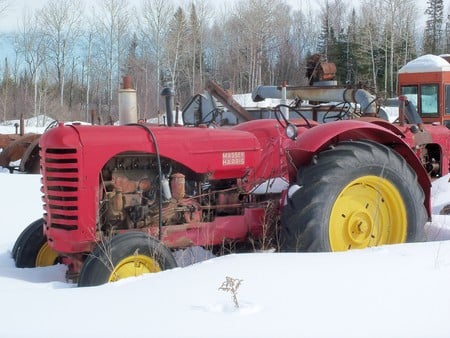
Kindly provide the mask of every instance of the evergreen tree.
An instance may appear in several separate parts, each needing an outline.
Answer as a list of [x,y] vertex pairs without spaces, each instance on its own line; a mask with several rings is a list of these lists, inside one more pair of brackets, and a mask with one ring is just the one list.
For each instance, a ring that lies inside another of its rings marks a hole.
[[201,47],[202,43],[201,38],[201,24],[198,17],[196,7],[193,2],[190,7],[190,13],[188,27],[189,25],[189,44],[191,49],[189,52],[189,65],[186,66],[190,68],[190,79],[191,95],[195,95],[196,92],[201,89],[198,84],[202,82],[198,78],[200,74],[202,59],[202,54]]
[[126,56],[125,63],[125,75],[130,75],[133,79],[137,79],[141,68],[139,64],[139,59],[137,53],[138,48],[139,44],[139,41],[136,33],[134,33],[132,38],[131,39],[130,44],[128,48],[128,52]]
[[183,102],[191,94],[188,75],[190,69],[186,67],[189,63],[187,57],[188,51],[188,47],[185,42],[189,40],[189,26],[188,19],[184,11],[181,7],[178,7],[174,15],[169,23],[169,28],[166,43],[166,49],[168,57],[165,67],[163,83],[166,82],[166,86],[170,82],[174,87],[179,100],[181,97]]
[[10,72],[7,58],[5,58],[5,62],[3,80],[1,84],[0,91],[0,98],[2,114],[1,120],[4,121],[6,120],[7,112],[7,107],[9,96],[9,89],[13,84],[13,82],[10,76]]
[[334,31],[331,25],[330,20],[330,7],[328,1],[326,1],[324,10],[323,11],[321,30],[318,40],[318,52],[323,55],[324,55],[325,59],[328,59],[329,50],[331,46],[330,46],[334,37]]
[[428,6],[424,13],[428,16],[426,23],[424,34],[424,38],[423,49],[424,53],[435,54],[439,54],[442,49],[442,37],[443,15],[444,7],[443,0],[428,0],[427,2]]
[[449,53],[450,51],[450,16],[448,13],[447,18],[445,25],[445,35],[444,48],[444,53]]
[[347,29],[347,47],[346,51],[347,55],[347,67],[346,82],[347,82],[353,85],[358,85],[365,82],[366,78],[363,74],[370,74],[370,70],[368,66],[364,62],[364,52],[363,47],[361,43],[361,32],[358,26],[358,19],[357,14],[354,8],[351,13],[350,19],[350,23]]

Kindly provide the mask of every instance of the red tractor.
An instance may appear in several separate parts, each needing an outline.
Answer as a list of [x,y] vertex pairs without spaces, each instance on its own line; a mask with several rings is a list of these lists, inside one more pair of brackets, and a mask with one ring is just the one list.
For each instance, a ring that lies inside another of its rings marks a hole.
[[396,243],[425,241],[424,225],[431,217],[430,199],[431,177],[445,175],[449,169],[449,130],[442,124],[422,124],[412,105],[406,101],[407,118],[414,124],[393,124],[377,117],[377,104],[365,90],[315,86],[279,88],[261,87],[254,92],[254,99],[261,99],[264,93],[285,92],[287,98],[318,101],[348,101],[359,107],[358,119],[344,119],[328,123],[320,123],[305,117],[305,106],[290,107],[290,120],[278,109],[275,119],[252,120],[224,128],[208,128],[208,119],[184,115],[184,121],[200,121],[191,126],[178,126],[168,119],[167,126],[136,123],[135,108],[123,109],[120,126],[61,125],[46,132],[40,139],[40,151],[44,216],[27,227],[17,240],[12,252],[17,267],[45,266],[59,262],[68,265],[68,279],[77,280],[79,286],[97,285],[132,276],[174,268],[177,264],[173,254],[175,250],[199,246],[216,252],[276,248],[282,251],[340,251]]

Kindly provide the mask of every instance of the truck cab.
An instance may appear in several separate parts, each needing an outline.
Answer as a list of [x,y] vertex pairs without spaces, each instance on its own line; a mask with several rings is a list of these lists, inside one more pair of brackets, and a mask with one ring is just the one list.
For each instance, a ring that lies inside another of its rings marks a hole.
[[450,129],[450,63],[446,60],[450,60],[450,55],[444,55],[440,56],[432,55],[424,55],[411,61],[399,70],[398,75],[398,93],[407,97],[410,102],[414,103],[424,123],[429,124],[431,123],[444,125]]

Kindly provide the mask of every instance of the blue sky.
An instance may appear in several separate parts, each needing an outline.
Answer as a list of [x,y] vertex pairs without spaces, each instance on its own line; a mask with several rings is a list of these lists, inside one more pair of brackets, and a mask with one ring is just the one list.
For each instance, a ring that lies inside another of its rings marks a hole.
[[[44,4],[48,2],[48,0],[5,0],[10,2],[10,7],[7,13],[0,18],[0,32],[4,32],[16,27],[17,27],[17,22],[21,20],[23,13],[28,9],[32,10],[43,7]],[[321,0],[286,0],[294,7],[299,7],[301,4],[303,8],[308,3],[315,7]],[[223,6],[228,6],[238,1],[243,1],[241,0],[223,0],[219,1],[215,0],[209,0],[212,5]],[[192,0],[172,0],[172,2],[181,4],[186,3],[190,3]],[[132,5],[140,4],[143,1],[139,0],[128,0],[128,3]],[[81,0],[88,4],[98,3],[101,1],[95,0]]]
[[[23,13],[28,9],[33,10],[37,8],[41,8],[48,0],[7,0],[10,4],[10,8],[7,13],[0,17],[0,32],[4,32],[11,29],[17,27],[17,23],[21,20]],[[286,0],[294,7],[304,7],[308,2],[312,6],[317,6],[325,0]],[[419,9],[419,13],[423,13],[426,6],[426,0],[415,0]],[[231,4],[240,0],[222,0],[222,2],[218,2],[217,0],[211,0],[211,4]],[[141,3],[141,0],[127,0],[131,4],[137,4]],[[83,0],[84,2],[89,3],[99,2],[100,1],[87,0]],[[180,4],[184,2],[189,3],[190,0],[178,0]],[[353,0],[353,3],[357,3],[361,0]]]

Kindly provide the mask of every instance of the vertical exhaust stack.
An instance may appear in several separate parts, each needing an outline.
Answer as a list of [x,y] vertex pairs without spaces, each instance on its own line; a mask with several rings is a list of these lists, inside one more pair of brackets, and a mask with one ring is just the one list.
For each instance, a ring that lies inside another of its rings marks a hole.
[[287,91],[286,89],[287,85],[287,81],[283,81],[282,83],[281,94],[281,104],[283,105],[280,110],[287,119],[289,119],[289,109],[290,108],[286,107],[287,103]]
[[167,126],[171,126],[170,127],[174,125],[173,116],[173,96],[174,96],[172,88],[168,87],[164,87],[161,92],[161,96],[165,97],[166,106],[166,110]]
[[123,79],[123,88],[119,90],[118,102],[119,106],[119,124],[122,125],[133,123],[138,123],[137,112],[137,99],[136,90],[132,88],[132,84],[131,77],[125,76]]

